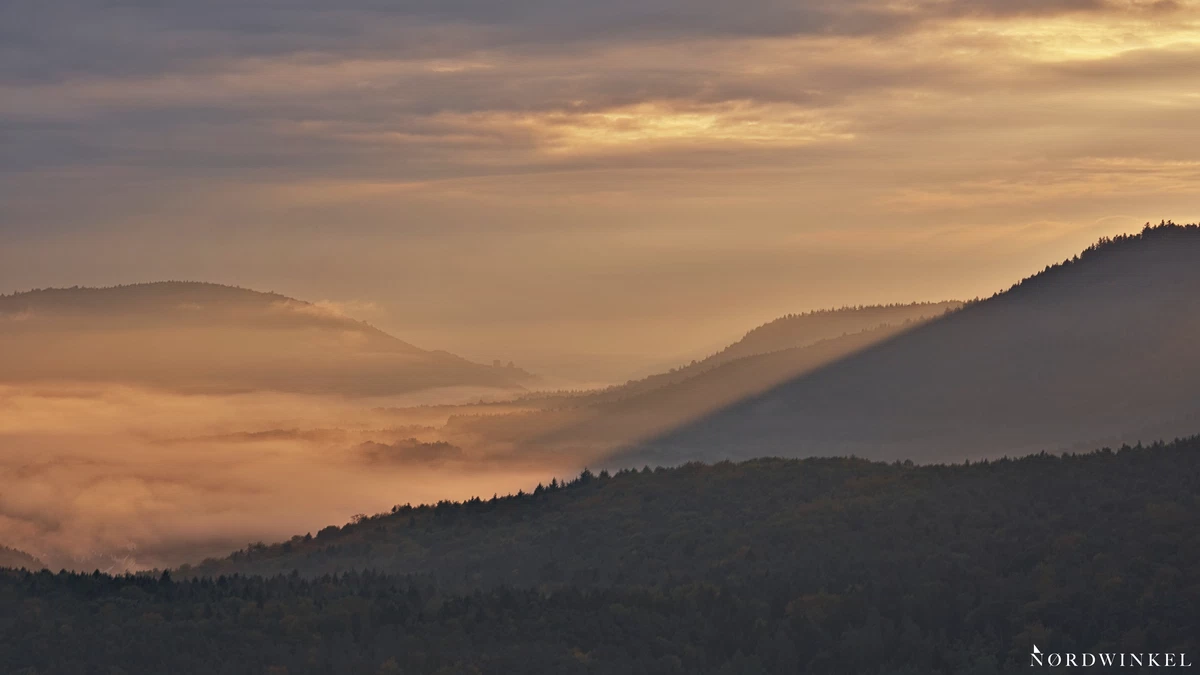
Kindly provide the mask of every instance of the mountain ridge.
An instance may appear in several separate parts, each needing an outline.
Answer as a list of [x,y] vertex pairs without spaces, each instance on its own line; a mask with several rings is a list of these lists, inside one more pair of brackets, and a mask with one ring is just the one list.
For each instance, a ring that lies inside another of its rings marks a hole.
[[796,456],[856,454],[872,458],[929,460],[988,456],[1127,441],[1134,430],[1157,437],[1187,434],[1200,425],[1200,366],[1187,345],[1200,337],[1200,226],[1165,223],[1133,235],[1104,239],[1074,257],[1014,284],[1011,288],[761,393],[617,454],[613,466],[769,455]]
[[[585,470],[577,477],[502,496],[393,507],[392,511],[364,517],[274,544],[255,543],[224,558],[181,567],[177,573],[195,578],[234,574],[286,575],[295,570],[308,577],[367,571],[430,576],[448,585],[472,588],[498,585],[535,586],[573,580],[586,586],[653,585],[669,578],[677,582],[720,582],[730,559],[784,570],[791,559],[781,550],[793,545],[780,541],[779,523],[792,519],[800,532],[808,532],[807,521],[834,517],[848,543],[868,527],[867,511],[914,527],[914,514],[943,512],[913,493],[928,489],[947,490],[944,507],[974,496],[964,508],[982,513],[994,511],[994,501],[1016,489],[1011,482],[1018,474],[1027,478],[1018,488],[1038,503],[1068,505],[1068,495],[1050,489],[1067,479],[1093,487],[1070,504],[1074,518],[1089,518],[1094,507],[1112,512],[1122,484],[1145,486],[1157,477],[1171,485],[1172,499],[1191,500],[1187,486],[1200,480],[1200,435],[1164,442],[1057,455],[1044,452],[1019,457],[946,464],[888,463],[851,457],[767,458],[600,472]],[[1119,496],[1124,501],[1154,503],[1157,494],[1138,490]],[[712,530],[738,533],[733,543],[706,539]],[[1128,517],[1151,517],[1156,510],[1130,509]],[[1041,509],[1021,500],[1003,508]],[[1007,519],[1012,528],[1026,527],[1024,519]],[[890,537],[888,526],[878,525],[877,536]],[[598,538],[609,543],[604,547],[585,546]],[[746,548],[759,550],[758,559],[746,556]],[[1177,462],[1169,476],[1159,469]],[[986,531],[986,517],[974,525]],[[769,510],[774,516],[754,518]],[[696,559],[696,546],[705,552]]]

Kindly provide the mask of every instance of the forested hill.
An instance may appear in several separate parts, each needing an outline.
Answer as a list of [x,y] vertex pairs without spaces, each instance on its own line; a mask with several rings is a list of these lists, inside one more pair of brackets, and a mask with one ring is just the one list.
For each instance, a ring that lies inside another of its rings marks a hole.
[[977,302],[834,363],[792,379],[634,447],[610,463],[619,466],[761,456],[856,455],[888,460],[949,461],[1043,450],[1078,449],[1193,433],[1200,423],[1200,273],[1200,226],[1166,224],[1132,235],[1103,240],[1072,259],[1056,265],[987,300]]
[[142,385],[175,390],[213,392],[267,390],[311,393],[388,394],[438,387],[466,386],[518,389],[533,378],[521,369],[483,366],[445,352],[423,350],[344,314],[334,305],[305,302],[281,295],[209,283],[161,282],[101,288],[42,289],[0,297],[0,383],[75,381]]
[[[797,353],[806,348],[827,345],[845,338],[860,343],[868,343],[961,308],[964,303],[957,301],[905,303],[904,304],[852,306],[785,315],[752,329],[736,342],[709,356],[667,371],[597,390],[568,392],[539,392],[523,396],[520,403],[547,408],[565,408],[603,405],[632,400],[637,397],[673,386],[712,372],[727,364],[738,362],[748,358],[783,352]],[[774,383],[770,378],[764,378],[766,384]]]
[[[1055,537],[1083,535],[1087,548],[1111,545],[1133,556],[1132,543],[1112,539],[1119,530],[1138,540],[1159,529],[1200,521],[1200,441],[1199,437],[1169,445],[1062,456],[1044,454],[965,465],[888,464],[850,458],[770,459],[593,474],[588,472],[566,484],[554,482],[529,494],[418,507],[398,506],[391,512],[268,546],[258,545],[184,571],[191,574],[270,574],[297,571],[309,575],[371,569],[403,574],[430,574],[444,583],[471,587],[501,584],[534,585],[566,582],[581,585],[658,584],[669,579],[721,583],[748,581],[760,573],[831,581],[851,568],[863,572],[876,559],[898,564],[979,546],[973,565],[989,566],[987,555],[1028,561],[1052,555]],[[1187,541],[1200,544],[1200,529]]]
[[624,399],[700,376],[724,365],[752,357],[787,351],[793,352],[848,337],[861,338],[859,342],[868,342],[884,338],[870,336],[891,334],[957,310],[964,305],[958,301],[901,304],[852,306],[785,315],[750,330],[742,338],[716,353],[678,368],[612,388],[611,392],[600,392],[600,402]]
[[[408,509],[239,555],[167,577],[0,573],[0,671],[16,673],[148,672],[195,673],[663,673],[972,674],[1028,672],[1031,645],[1058,652],[1113,651],[1197,654],[1200,618],[1200,438],[1175,443],[1073,456],[1042,455],[961,466],[916,466],[849,459],[765,460],[582,477],[536,494]],[[246,572],[289,573],[269,578],[238,576]],[[372,566],[379,572],[325,574]],[[192,579],[195,571],[225,576]]]
[[743,357],[806,346],[825,340],[876,328],[883,325],[897,326],[938,317],[962,307],[964,303],[957,301],[857,306],[786,315],[750,330],[743,338],[706,360],[722,363]]
[[705,359],[625,384],[586,392],[541,392],[494,404],[498,408],[523,407],[519,414],[467,414],[450,420],[455,432],[494,439],[525,448],[538,448],[584,456],[606,456],[614,450],[663,433],[785,381],[862,350],[957,309],[963,303],[943,302],[899,305],[852,307],[785,316],[750,331],[742,340]]

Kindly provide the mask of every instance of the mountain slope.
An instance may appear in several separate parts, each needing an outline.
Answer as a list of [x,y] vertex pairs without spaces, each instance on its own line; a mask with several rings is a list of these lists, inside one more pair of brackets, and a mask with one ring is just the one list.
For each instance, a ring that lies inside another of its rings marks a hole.
[[691,371],[687,377],[648,388],[606,393],[584,398],[592,404],[578,412],[577,419],[573,423],[537,437],[533,442],[562,446],[580,446],[590,444],[618,444],[649,437],[695,419],[731,403],[762,392],[779,383],[860,351],[912,328],[920,322],[890,325],[823,340],[803,346],[738,357],[701,370]]
[[807,346],[844,335],[858,333],[886,325],[897,326],[934,318],[963,307],[960,301],[944,301],[933,303],[920,303],[850,307],[787,315],[752,329],[741,339],[704,361],[722,363],[744,357]]
[[762,456],[856,455],[873,458],[927,461],[992,456],[1186,434],[1200,427],[1200,357],[1194,347],[1200,340],[1200,227],[1165,224],[1133,236],[1101,241],[1073,260],[1054,266],[994,297],[972,305],[635,447],[613,459],[613,465],[669,464],[695,459]]
[[445,352],[425,351],[330,309],[279,295],[213,284],[184,282],[162,282],[105,288],[46,289],[0,297],[0,383],[67,380],[116,382],[190,391],[244,391],[261,389],[313,393],[388,394],[435,387],[474,386],[517,388],[531,377],[519,369],[482,366]]
[[521,403],[547,408],[596,406],[628,399],[692,379],[739,359],[830,343],[844,337],[865,335],[872,332],[880,340],[885,328],[897,329],[935,318],[960,308],[964,303],[957,301],[944,301],[935,303],[915,303],[903,305],[880,305],[821,310],[800,314],[789,314],[752,329],[736,342],[707,357],[670,370],[602,389],[570,393],[548,392],[535,393],[522,397]]
[[[1172,550],[1182,564],[1200,544],[1195,502],[1200,483],[1200,436],[1171,443],[1062,456],[1040,454],[1018,459],[948,466],[873,462],[849,458],[767,459],[595,475],[587,472],[570,483],[557,483],[515,496],[416,507],[400,506],[387,513],[269,546],[257,544],[226,558],[179,570],[188,575],[300,573],[309,576],[366,570],[427,576],[449,586],[467,589],[500,585],[535,586],[568,582],[583,587],[675,583],[753,583],[766,577],[803,579],[816,588],[841,588],[864,579],[884,579],[904,565],[915,568],[943,554],[945,563],[978,545],[964,571],[975,565],[1034,571],[1038,559],[1059,554],[1104,565],[1155,555],[1134,542],[1155,532],[1187,533]],[[1108,554],[1106,560],[1095,560],[1079,546]],[[1074,532],[1068,546],[1056,537]],[[1076,579],[1092,579],[1090,575],[1072,572]]]
[[567,452],[584,460],[606,455],[618,447],[662,433],[746,397],[864,349],[961,307],[962,302],[949,302],[843,308],[782,317],[750,331],[743,339],[710,357],[670,371],[600,390],[562,393],[533,393],[517,399],[464,409],[450,419],[449,432],[552,452]]

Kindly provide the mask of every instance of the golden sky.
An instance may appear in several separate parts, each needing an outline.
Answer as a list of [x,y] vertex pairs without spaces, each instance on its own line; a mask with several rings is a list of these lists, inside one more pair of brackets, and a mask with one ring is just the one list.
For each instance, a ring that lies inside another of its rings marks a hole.
[[505,0],[168,2],[118,6],[80,0],[17,0],[0,7],[0,236],[0,291],[169,279],[213,280],[341,304],[412,343],[582,378],[620,377],[716,349],[750,327],[782,313],[843,304],[960,298],[989,294],[1105,235],[1132,230],[1149,220],[1196,221],[1200,188],[1200,2],[1119,0],[692,0]]

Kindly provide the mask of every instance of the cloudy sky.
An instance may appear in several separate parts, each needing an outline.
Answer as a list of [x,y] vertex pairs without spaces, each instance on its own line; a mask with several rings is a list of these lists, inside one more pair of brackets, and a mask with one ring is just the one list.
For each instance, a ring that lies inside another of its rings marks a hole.
[[419,345],[588,377],[713,350],[756,323],[786,312],[843,304],[971,297],[991,293],[1104,235],[1137,229],[1146,220],[1196,221],[1200,209],[1200,3],[1193,0],[467,0],[188,0],[4,0],[0,16],[0,291],[166,279],[204,279],[344,303],[359,315]]

